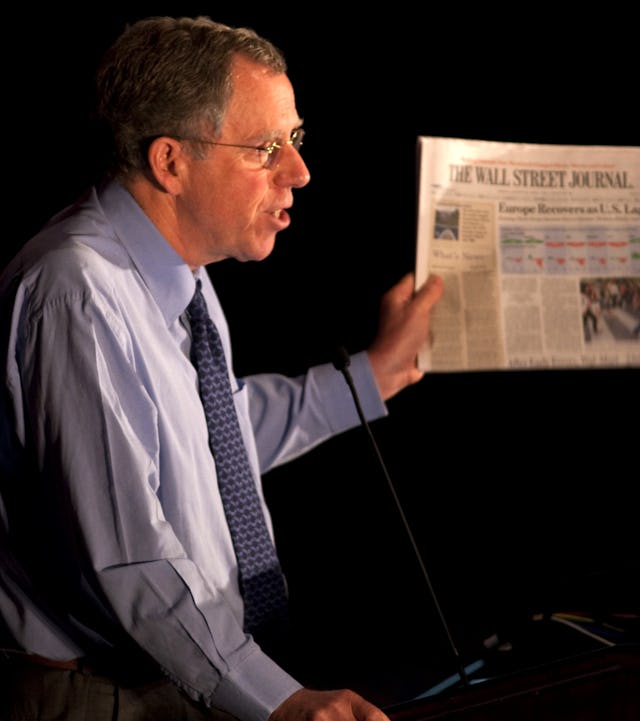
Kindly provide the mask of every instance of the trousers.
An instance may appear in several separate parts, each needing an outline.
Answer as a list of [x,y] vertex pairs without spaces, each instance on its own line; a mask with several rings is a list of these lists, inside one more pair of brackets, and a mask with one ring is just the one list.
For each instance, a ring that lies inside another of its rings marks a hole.
[[91,671],[81,671],[53,668],[15,660],[3,660],[0,664],[0,721],[237,721],[232,715],[219,710],[210,710],[191,699],[167,678],[160,676],[137,683],[123,683],[107,675]]

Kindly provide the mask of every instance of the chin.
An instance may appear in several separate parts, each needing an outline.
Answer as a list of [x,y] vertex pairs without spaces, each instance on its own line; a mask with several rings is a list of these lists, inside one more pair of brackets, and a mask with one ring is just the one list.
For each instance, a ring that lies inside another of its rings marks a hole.
[[275,234],[269,239],[255,245],[250,251],[245,258],[245,260],[261,261],[267,258],[272,252],[275,246]]

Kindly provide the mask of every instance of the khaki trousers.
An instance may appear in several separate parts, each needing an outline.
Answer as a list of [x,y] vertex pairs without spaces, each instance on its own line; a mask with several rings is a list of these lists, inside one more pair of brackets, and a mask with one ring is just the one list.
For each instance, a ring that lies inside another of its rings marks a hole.
[[136,684],[122,684],[107,676],[94,672],[59,669],[13,660],[0,661],[0,721],[234,721],[234,717],[222,711],[210,711],[199,705],[180,691],[176,685],[163,677]]

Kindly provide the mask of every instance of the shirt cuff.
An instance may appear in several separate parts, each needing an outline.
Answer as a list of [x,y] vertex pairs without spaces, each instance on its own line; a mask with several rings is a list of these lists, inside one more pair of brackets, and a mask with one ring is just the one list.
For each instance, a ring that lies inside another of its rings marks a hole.
[[242,664],[223,679],[216,690],[215,696],[211,701],[212,706],[222,708],[233,715],[248,721],[265,721],[277,707],[295,692],[302,688],[301,684],[292,677],[260,650],[256,650],[245,659]]

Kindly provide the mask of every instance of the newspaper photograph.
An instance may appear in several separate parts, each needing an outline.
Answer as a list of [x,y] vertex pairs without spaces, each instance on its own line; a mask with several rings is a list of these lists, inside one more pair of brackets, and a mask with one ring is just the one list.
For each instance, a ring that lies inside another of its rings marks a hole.
[[430,272],[443,276],[445,290],[431,317],[432,342],[419,353],[419,368],[434,372],[587,367],[640,367],[640,147],[547,145],[422,136],[418,138],[418,203],[416,261],[416,287],[422,286]]

